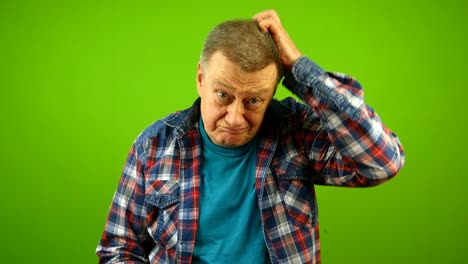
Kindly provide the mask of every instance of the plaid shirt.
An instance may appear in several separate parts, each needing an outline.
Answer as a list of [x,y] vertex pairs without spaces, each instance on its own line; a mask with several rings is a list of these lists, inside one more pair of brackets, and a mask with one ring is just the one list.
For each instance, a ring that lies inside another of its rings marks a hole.
[[[292,72],[285,77],[283,84],[303,100],[306,104],[300,103],[291,98],[280,101],[274,100],[268,109],[258,136],[256,178],[257,201],[261,212],[264,237],[272,263],[320,263],[320,247],[317,216],[317,208],[314,185],[363,186],[373,186],[387,181],[397,173],[404,163],[404,153],[397,137],[383,125],[376,113],[363,102],[363,92],[358,82],[346,75],[335,73],[327,73],[303,55],[294,66]],[[198,122],[200,114],[199,99],[191,108],[171,115],[155,123],[142,132],[133,144],[109,213],[105,229],[97,249],[100,263],[191,263],[199,216],[201,143]]]

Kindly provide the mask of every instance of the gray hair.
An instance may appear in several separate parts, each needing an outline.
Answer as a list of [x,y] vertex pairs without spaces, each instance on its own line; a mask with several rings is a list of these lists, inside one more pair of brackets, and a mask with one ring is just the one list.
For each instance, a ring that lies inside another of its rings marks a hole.
[[231,20],[220,24],[210,31],[205,41],[200,58],[202,66],[205,67],[208,61],[215,52],[220,51],[231,62],[239,66],[243,71],[250,72],[258,71],[273,63],[277,66],[278,74],[278,82],[283,74],[283,68],[277,47],[270,33],[268,32],[262,32],[254,20]]

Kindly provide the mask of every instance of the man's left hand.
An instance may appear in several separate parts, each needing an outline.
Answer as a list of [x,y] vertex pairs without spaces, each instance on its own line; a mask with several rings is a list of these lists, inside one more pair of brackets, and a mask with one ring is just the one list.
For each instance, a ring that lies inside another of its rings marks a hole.
[[283,66],[286,71],[290,71],[295,62],[302,56],[301,52],[297,48],[292,40],[282,25],[279,17],[277,13],[273,10],[266,10],[255,15],[253,19],[256,20],[261,30],[265,32],[269,31],[271,34],[275,42],[278,49],[281,60],[282,60]]

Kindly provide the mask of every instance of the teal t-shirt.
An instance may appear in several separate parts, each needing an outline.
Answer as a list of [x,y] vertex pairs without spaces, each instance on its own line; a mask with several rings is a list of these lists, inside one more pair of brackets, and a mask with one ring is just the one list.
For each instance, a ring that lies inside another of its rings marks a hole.
[[207,135],[203,127],[203,123],[200,120],[200,128],[202,140],[201,180],[200,201],[200,215],[193,256],[193,263],[207,263],[211,264],[220,263],[224,264],[247,263],[270,263],[264,239],[260,213],[257,203],[255,189],[256,141],[255,139],[243,146],[236,148],[225,148],[214,144]]

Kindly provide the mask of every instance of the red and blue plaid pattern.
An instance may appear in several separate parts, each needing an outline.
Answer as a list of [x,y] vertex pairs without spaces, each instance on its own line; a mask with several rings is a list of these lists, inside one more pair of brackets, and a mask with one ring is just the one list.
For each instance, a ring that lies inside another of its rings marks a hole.
[[[303,104],[289,98],[280,102],[274,100],[268,110],[258,136],[256,179],[256,190],[263,223],[265,240],[272,263],[320,263],[320,244],[318,228],[317,209],[314,185],[369,186],[380,184],[395,176],[404,163],[404,152],[397,137],[383,124],[373,109],[364,104],[362,88],[353,78],[342,74],[325,72],[306,57],[302,56],[282,83],[307,103]],[[137,138],[132,147],[110,210],[105,229],[97,249],[101,263],[190,263],[194,246],[199,214],[201,145],[198,124],[200,116],[198,100],[190,109],[172,115],[151,125]]]

